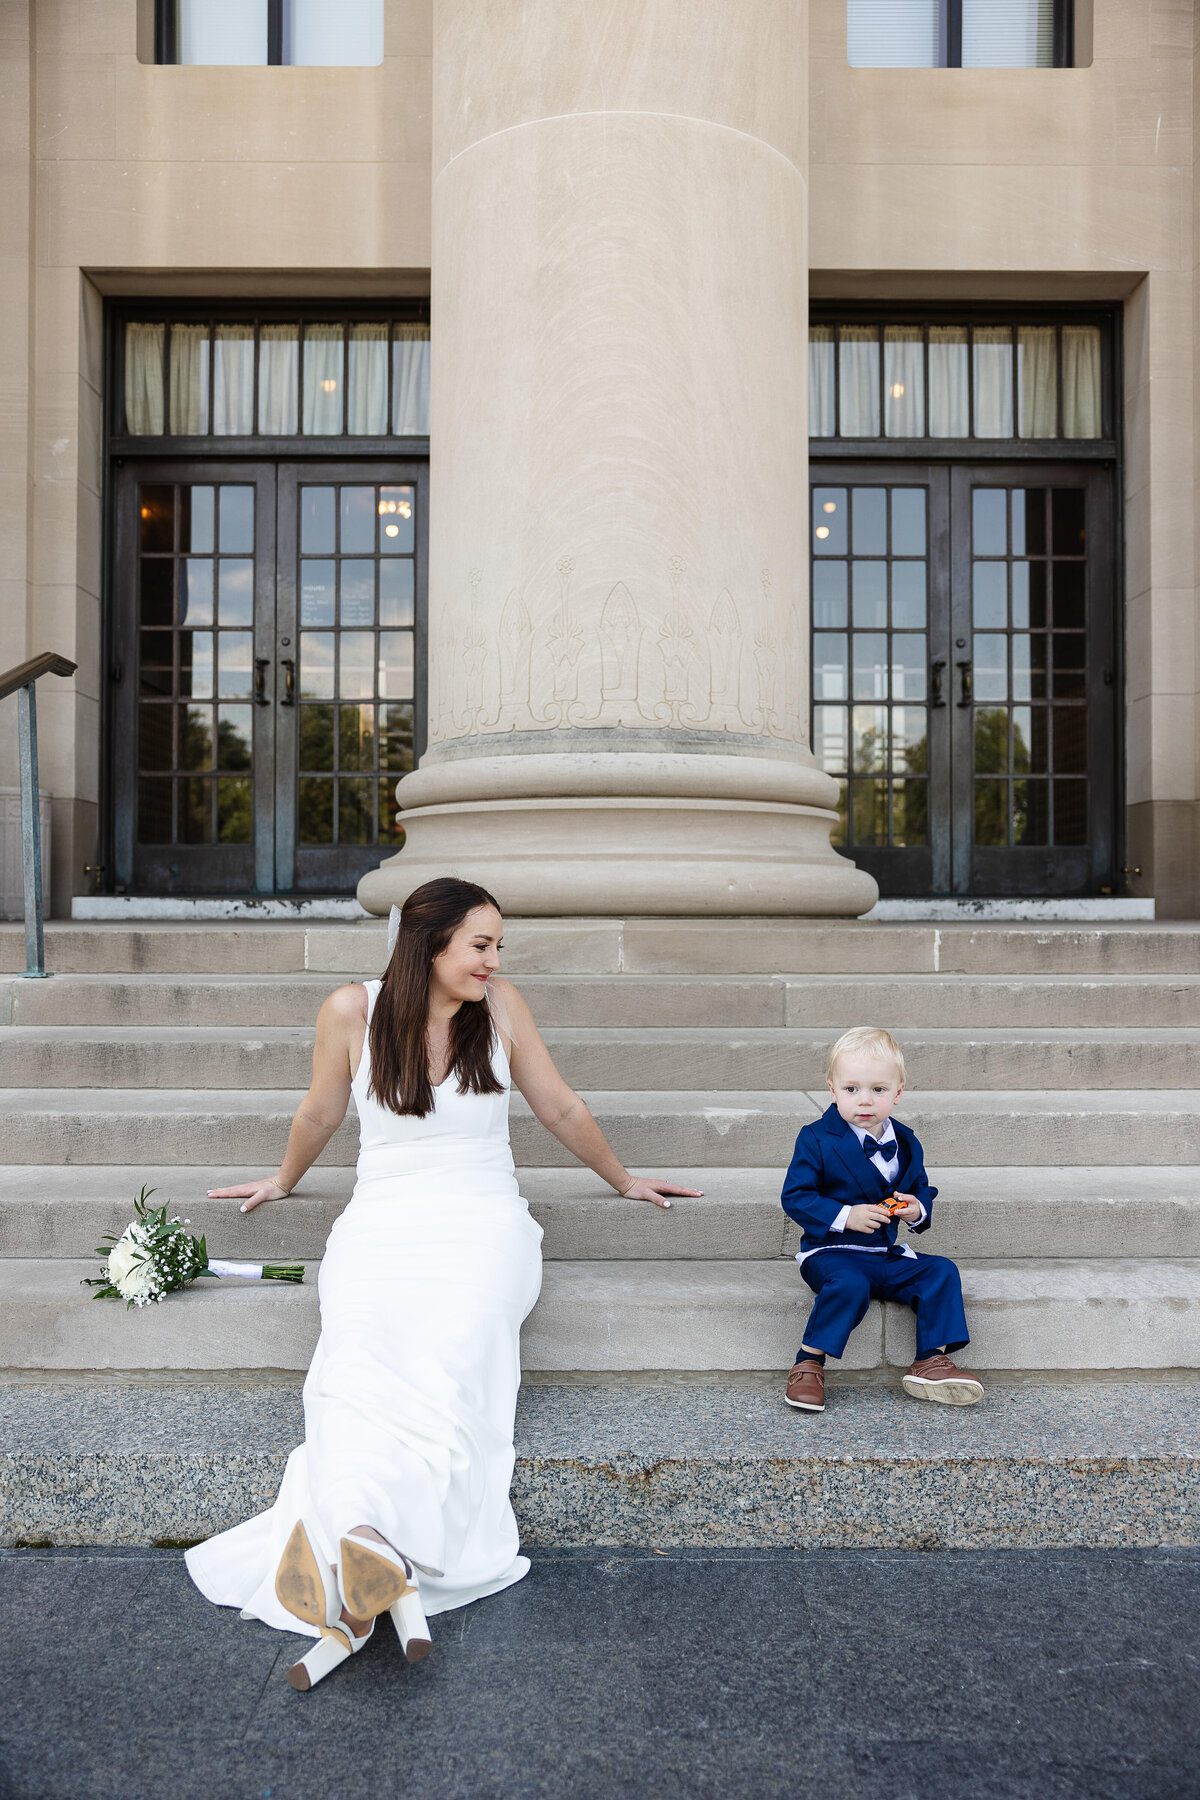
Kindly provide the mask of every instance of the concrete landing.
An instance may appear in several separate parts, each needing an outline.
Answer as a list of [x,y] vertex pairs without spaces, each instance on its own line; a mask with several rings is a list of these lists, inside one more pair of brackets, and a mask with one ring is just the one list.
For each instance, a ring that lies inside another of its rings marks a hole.
[[[526,1386],[519,1403],[514,1501],[526,1545],[708,1546],[906,1549],[1197,1545],[1200,1536],[1200,1377],[994,1381],[980,1406],[958,1410],[910,1400],[896,1389],[833,1379],[825,1415],[798,1415],[783,1404],[780,1378],[713,1378]],[[298,1386],[279,1376],[251,1383],[53,1381],[0,1383],[0,1543],[166,1545],[205,1537],[272,1503],[288,1452],[303,1434]]]

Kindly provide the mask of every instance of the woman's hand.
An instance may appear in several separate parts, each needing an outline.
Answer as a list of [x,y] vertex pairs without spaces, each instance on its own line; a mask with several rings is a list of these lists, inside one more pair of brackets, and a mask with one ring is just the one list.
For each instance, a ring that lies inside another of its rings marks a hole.
[[208,1190],[208,1198],[234,1198],[243,1200],[241,1213],[248,1213],[262,1203],[284,1198],[290,1190],[283,1186],[276,1175],[236,1186],[218,1190]]
[[668,1210],[672,1202],[663,1196],[702,1197],[702,1190],[696,1190],[667,1181],[644,1178],[633,1178],[631,1185],[622,1191],[622,1198],[646,1201]]

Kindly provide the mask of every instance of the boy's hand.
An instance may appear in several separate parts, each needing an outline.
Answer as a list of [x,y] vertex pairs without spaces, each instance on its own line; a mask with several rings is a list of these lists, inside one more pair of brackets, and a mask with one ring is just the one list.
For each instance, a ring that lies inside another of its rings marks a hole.
[[869,1235],[890,1222],[890,1216],[886,1208],[877,1204],[864,1203],[851,1206],[846,1223],[846,1229]]
[[892,1217],[909,1223],[915,1223],[919,1221],[922,1215],[922,1208],[919,1202],[910,1196],[897,1194],[896,1198],[908,1201],[903,1209],[896,1212]]

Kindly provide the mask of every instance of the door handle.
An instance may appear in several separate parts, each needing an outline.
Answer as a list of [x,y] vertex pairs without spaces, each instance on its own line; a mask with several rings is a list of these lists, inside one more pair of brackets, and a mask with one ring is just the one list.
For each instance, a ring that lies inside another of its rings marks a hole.
[[957,666],[960,671],[960,697],[957,703],[960,708],[965,708],[973,705],[973,691],[972,662],[968,660],[958,661]]
[[285,706],[292,706],[296,703],[294,699],[295,687],[295,661],[291,658],[283,658],[281,664],[285,672],[285,692],[281,704]]
[[256,704],[264,706],[268,704],[266,692],[266,672],[269,666],[270,658],[255,658],[255,673],[254,696]]
[[932,662],[931,667],[931,707],[944,707],[946,702],[943,696],[943,679],[942,672],[946,666],[946,659],[939,659]]

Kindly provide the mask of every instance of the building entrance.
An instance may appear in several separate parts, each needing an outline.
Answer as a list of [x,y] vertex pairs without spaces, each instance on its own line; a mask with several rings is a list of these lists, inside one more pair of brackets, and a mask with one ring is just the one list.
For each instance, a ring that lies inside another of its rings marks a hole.
[[410,769],[422,724],[427,463],[423,462],[166,460],[125,461],[116,471],[112,691],[114,877],[118,890],[169,895],[352,893],[360,876],[402,841],[394,797],[395,782]]
[[1112,474],[1094,462],[856,463],[840,460],[812,465],[812,676],[814,753],[841,788],[839,844],[878,879],[883,896],[1084,896],[1110,890],[1114,879],[1117,710],[1113,577]]

